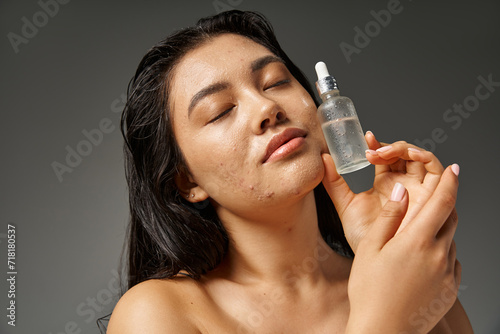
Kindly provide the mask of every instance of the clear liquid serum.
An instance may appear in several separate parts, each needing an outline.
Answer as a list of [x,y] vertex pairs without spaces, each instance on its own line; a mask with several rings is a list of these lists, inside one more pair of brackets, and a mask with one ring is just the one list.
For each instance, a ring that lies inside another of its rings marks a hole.
[[318,109],[318,114],[324,135],[331,155],[333,159],[339,174],[344,174],[356,171],[370,165],[365,155],[365,151],[368,149],[365,138],[354,107],[352,100],[346,97],[340,95],[336,81],[334,77],[330,76],[327,68],[325,62],[318,62],[315,67],[318,78],[316,85],[319,94],[323,102]]

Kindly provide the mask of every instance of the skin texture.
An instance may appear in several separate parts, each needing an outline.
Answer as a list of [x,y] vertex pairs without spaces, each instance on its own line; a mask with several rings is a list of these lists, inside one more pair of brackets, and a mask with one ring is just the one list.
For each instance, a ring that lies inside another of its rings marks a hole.
[[[224,34],[189,52],[175,68],[170,94],[173,98],[171,106],[175,135],[187,163],[188,171],[178,175],[177,184],[180,192],[192,202],[210,199],[230,236],[229,250],[223,262],[199,281],[184,277],[167,280],[150,280],[134,286],[119,300],[109,324],[108,333],[393,333],[452,333],[471,333],[470,325],[456,295],[460,279],[460,266],[456,260],[453,239],[457,220],[453,210],[459,181],[450,168],[444,169],[431,152],[408,152],[409,143],[397,142],[384,152],[367,154],[368,159],[377,166],[374,188],[363,194],[353,194],[334,168],[316,116],[316,108],[311,98],[279,60],[261,61],[274,55],[266,48],[241,36]],[[321,238],[318,230],[313,190],[322,180],[338,210],[349,242],[357,254],[354,262],[333,252]],[[267,145],[273,137],[290,128],[301,129],[306,136],[286,153],[263,162]],[[440,298],[443,306],[422,320],[413,314]],[[390,200],[393,187],[397,181],[407,188],[402,200]],[[379,143],[371,133],[365,137],[371,150],[387,145]],[[192,99],[211,85],[211,94]]]

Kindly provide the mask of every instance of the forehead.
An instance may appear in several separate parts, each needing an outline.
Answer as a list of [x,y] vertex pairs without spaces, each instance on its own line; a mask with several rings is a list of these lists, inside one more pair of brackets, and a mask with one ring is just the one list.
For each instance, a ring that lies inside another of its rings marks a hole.
[[198,47],[188,52],[179,62],[173,72],[171,83],[171,100],[178,106],[181,101],[188,99],[201,88],[221,80],[228,80],[237,81],[251,72],[250,65],[252,61],[263,56],[274,54],[265,47],[243,36],[228,33],[215,37]]
[[188,74],[195,76],[199,73],[199,77],[208,77],[233,70],[237,67],[244,67],[257,57],[269,54],[273,54],[268,49],[246,37],[234,34],[224,34],[213,38],[204,43],[200,46],[188,52],[181,60],[176,67],[174,76],[180,76]]

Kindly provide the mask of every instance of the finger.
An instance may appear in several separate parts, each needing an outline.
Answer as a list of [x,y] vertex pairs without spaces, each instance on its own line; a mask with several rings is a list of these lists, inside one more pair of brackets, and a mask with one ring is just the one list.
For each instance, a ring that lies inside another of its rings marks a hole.
[[[374,151],[368,151],[367,157],[371,163],[376,165],[381,164],[388,164],[391,172],[398,172],[405,173],[423,182],[428,173],[430,173],[428,182],[437,182],[436,176],[440,176],[444,169],[439,161],[432,152],[419,149],[415,146],[404,141],[399,141],[390,145],[386,145]],[[387,171],[387,169],[382,170]]]
[[418,161],[408,160],[410,161],[406,161],[406,167],[405,165],[407,177],[408,176],[418,180],[422,183],[425,177],[426,173],[425,167],[423,163],[419,161]]
[[354,194],[345,181],[338,173],[335,166],[334,162],[330,154],[326,153],[322,154],[322,158],[325,170],[325,174],[322,182],[330,197],[338,213],[340,218],[342,218],[343,213],[347,207],[354,197]]
[[453,238],[455,234],[458,223],[458,216],[455,208],[453,208],[449,216],[443,226],[439,231],[436,236],[436,240],[443,242],[445,245],[445,247],[450,247],[450,245],[454,242]]
[[381,164],[379,159],[378,154],[375,150],[370,150],[370,149],[365,152],[365,155],[367,159],[371,164],[375,165],[375,175],[379,175],[384,173],[386,172],[390,172],[391,170],[389,166],[385,164]]
[[399,141],[393,143],[389,145],[386,145],[376,150],[377,154],[380,159],[380,163],[386,163],[395,159],[399,159],[410,160],[408,153],[408,148],[415,146],[403,141]]
[[386,166],[385,161],[383,165],[381,161],[376,150],[383,146],[387,146],[389,144],[379,142],[371,131],[367,131],[365,135],[365,139],[367,143],[369,148],[366,152],[366,156],[367,160],[375,166],[375,175],[381,174],[385,172],[389,172],[391,171],[390,167]]
[[408,206],[408,197],[407,192],[403,185],[399,183],[396,183],[393,189],[390,200],[384,205],[380,214],[371,227],[366,237],[361,241],[366,244],[379,250],[394,236],[400,225],[406,213]]
[[375,136],[371,131],[367,131],[365,135],[365,139],[370,150],[375,150],[379,148],[382,147],[381,143],[377,140]]
[[432,152],[418,149],[413,147],[408,147],[408,155],[411,160],[422,163],[421,171],[413,170],[408,173],[413,173],[421,175],[422,172],[425,177],[422,178],[423,182],[431,184],[437,184],[444,170],[444,168],[439,160]]
[[406,142],[397,142],[389,145],[387,144],[382,144],[382,146],[376,150],[368,150],[366,155],[369,162],[375,165],[377,167],[375,169],[376,175],[387,172],[406,172],[406,160],[410,160],[409,159],[406,148],[408,147]]
[[[365,155],[367,159],[371,164],[375,165],[375,175],[379,175],[384,173],[386,172],[390,172],[392,171],[391,164],[397,163],[396,162],[400,159],[398,158],[394,158],[390,160],[388,160],[381,158],[376,150],[375,150],[370,149],[365,152]],[[388,144],[381,144],[384,145],[383,147],[388,146]]]
[[449,166],[443,173],[439,183],[431,196],[410,224],[405,228],[410,229],[414,229],[415,234],[427,239],[436,238],[438,233],[447,221],[455,205],[458,187],[458,177],[452,170],[452,166]]

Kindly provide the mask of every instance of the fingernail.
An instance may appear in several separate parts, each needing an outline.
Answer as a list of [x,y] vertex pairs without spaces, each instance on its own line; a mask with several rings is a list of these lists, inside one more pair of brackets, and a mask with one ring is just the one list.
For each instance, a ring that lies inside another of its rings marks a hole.
[[385,152],[391,149],[393,147],[391,146],[386,146],[382,147],[376,150],[378,152]]
[[369,134],[373,136],[374,136],[373,132],[369,130],[365,133],[368,135]]
[[391,201],[401,201],[403,198],[405,192],[405,188],[401,183],[397,182],[394,187],[392,191],[391,197]]
[[372,155],[376,156],[379,154],[374,150],[369,149],[364,152],[367,153],[368,153]]
[[407,149],[409,150],[407,151],[418,152],[416,153],[421,152],[419,149],[413,148],[411,147]]
[[455,165],[454,163],[451,167],[451,169],[456,176],[458,176],[460,171],[460,169],[459,165],[455,163]]

